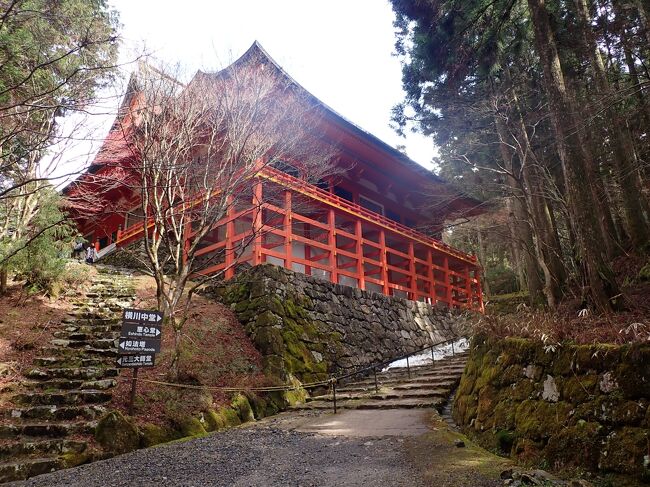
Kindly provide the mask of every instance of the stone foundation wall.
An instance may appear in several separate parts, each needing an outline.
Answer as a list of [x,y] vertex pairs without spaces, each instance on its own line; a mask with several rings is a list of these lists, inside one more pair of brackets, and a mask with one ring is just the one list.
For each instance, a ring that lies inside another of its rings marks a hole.
[[489,340],[478,336],[473,341],[468,362],[456,396],[453,413],[455,421],[485,445],[528,462],[545,463],[552,467],[577,467],[606,472],[647,476],[650,450],[650,343],[622,346],[606,345],[564,346],[552,351],[545,351],[542,345],[521,339]]
[[392,358],[461,334],[466,320],[460,315],[451,313],[446,309],[335,284],[265,263],[247,270],[233,279],[212,288],[208,291],[233,309],[257,347],[264,355],[269,372],[286,377],[289,372],[304,382],[321,380],[334,371],[356,368]]

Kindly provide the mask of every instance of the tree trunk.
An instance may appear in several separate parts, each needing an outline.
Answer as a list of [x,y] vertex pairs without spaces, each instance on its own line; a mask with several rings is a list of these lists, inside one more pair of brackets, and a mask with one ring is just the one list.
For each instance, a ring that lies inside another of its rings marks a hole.
[[513,149],[506,144],[510,138],[505,123],[499,114],[495,114],[495,120],[500,139],[500,151],[506,170],[510,173],[507,177],[507,182],[513,196],[512,206],[513,222],[511,226],[512,237],[520,260],[524,262],[526,271],[526,287],[529,293],[531,304],[540,302],[542,287],[535,256],[535,247],[531,227],[528,223],[529,213],[525,189],[519,180],[514,177],[515,166],[514,161],[515,155]]
[[581,32],[594,76],[597,82],[598,91],[603,104],[610,107],[606,111],[613,148],[613,153],[618,182],[622,189],[623,211],[627,225],[628,232],[635,247],[641,247],[648,239],[648,229],[641,202],[643,198],[637,173],[639,166],[632,144],[632,140],[627,131],[626,125],[619,115],[617,109],[611,104],[616,96],[609,83],[599,49],[591,32],[589,11],[585,0],[575,0],[575,4]]
[[8,286],[8,271],[6,267],[2,267],[1,269],[0,267],[0,296],[3,296],[7,294]]
[[565,269],[561,258],[562,252],[554,221],[551,217],[551,211],[543,192],[545,180],[541,164],[532,148],[516,92],[513,91],[513,104],[515,112],[515,121],[519,142],[517,146],[522,164],[522,173],[525,184],[528,188],[529,206],[531,210],[533,227],[537,238],[537,255],[545,277],[544,293],[550,306],[554,307],[561,298],[566,277]]
[[588,187],[590,162],[584,149],[575,115],[573,100],[567,90],[554,36],[545,4],[545,0],[528,0],[534,29],[535,47],[542,63],[544,84],[548,94],[553,128],[556,134],[556,142],[565,178],[570,211],[574,224],[581,259],[585,267],[590,297],[597,308],[604,311],[617,307],[618,301],[611,299],[620,294],[612,272],[599,249],[600,236],[599,225],[592,210],[597,206]]
[[[482,232],[481,228],[477,224],[478,251],[478,256],[481,264],[485,269],[487,261],[485,249]],[[488,299],[491,295],[491,293],[488,281],[485,277],[485,274],[483,274],[483,279],[480,280],[483,286],[483,290]]]

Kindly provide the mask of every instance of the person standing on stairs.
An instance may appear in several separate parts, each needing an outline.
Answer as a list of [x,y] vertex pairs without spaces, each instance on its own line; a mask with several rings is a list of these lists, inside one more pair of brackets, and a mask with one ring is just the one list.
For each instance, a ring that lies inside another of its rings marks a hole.
[[91,264],[93,264],[96,258],[96,251],[94,246],[90,244],[86,250],[86,263]]

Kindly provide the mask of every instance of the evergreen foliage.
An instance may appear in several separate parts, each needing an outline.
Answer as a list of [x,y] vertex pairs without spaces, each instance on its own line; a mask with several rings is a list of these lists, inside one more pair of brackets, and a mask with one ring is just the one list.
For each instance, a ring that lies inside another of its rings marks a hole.
[[[407,94],[404,102],[394,108],[393,118],[399,130],[413,129],[431,135],[440,147],[439,173],[475,196],[494,201],[495,215],[472,227],[484,247],[478,249],[479,256],[499,246],[509,249],[509,260],[519,276],[520,288],[529,289],[533,302],[542,294],[552,307],[572,292],[601,310],[621,308],[620,292],[607,263],[625,251],[642,252],[650,231],[648,190],[650,113],[647,98],[650,87],[647,14],[643,1],[623,5],[612,0],[391,0],[396,14],[396,50],[403,63],[403,84]],[[484,255],[486,263],[503,261]],[[504,214],[509,222],[504,228],[500,219]]]

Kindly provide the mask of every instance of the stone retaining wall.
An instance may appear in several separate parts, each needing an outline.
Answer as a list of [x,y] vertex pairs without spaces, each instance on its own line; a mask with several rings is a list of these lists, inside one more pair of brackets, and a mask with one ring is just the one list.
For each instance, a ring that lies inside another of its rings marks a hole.
[[495,448],[528,462],[545,463],[552,467],[576,467],[623,474],[648,476],[650,457],[650,343],[624,346],[604,345],[567,345],[547,352],[542,345],[521,339],[489,340],[478,336],[473,341],[468,362],[456,396],[453,413],[455,421],[487,447]]
[[286,378],[289,373],[306,382],[321,380],[333,371],[351,369],[390,359],[397,356],[458,335],[465,322],[460,315],[451,313],[446,309],[335,284],[288,270],[281,267],[265,264],[244,271],[235,278],[212,288],[208,291],[233,309],[258,348],[263,354],[269,372]]

